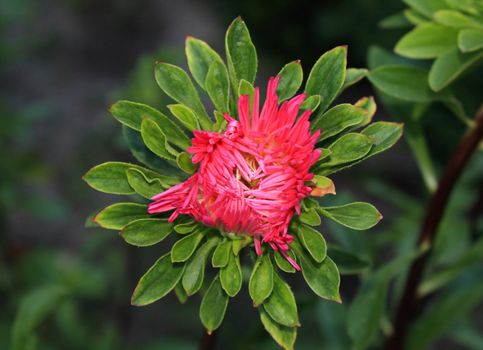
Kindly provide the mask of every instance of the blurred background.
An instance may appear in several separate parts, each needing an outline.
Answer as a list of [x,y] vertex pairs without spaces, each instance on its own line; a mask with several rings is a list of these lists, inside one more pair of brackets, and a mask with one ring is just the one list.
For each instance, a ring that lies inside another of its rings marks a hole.
[[[9,349],[11,336],[24,337],[25,349],[36,344],[38,349],[196,349],[204,333],[198,318],[198,296],[181,307],[173,295],[148,307],[138,308],[130,306],[130,296],[138,279],[167,248],[171,242],[141,250],[127,245],[112,231],[85,227],[86,218],[95,210],[113,202],[113,198],[90,189],[80,178],[94,165],[110,160],[134,161],[123,139],[120,125],[107,112],[109,106],[120,98],[146,103],[161,109],[169,102],[154,82],[153,66],[156,59],[187,67],[184,55],[184,39],[189,35],[205,40],[218,52],[224,52],[224,32],[233,18],[241,14],[247,24],[258,52],[260,64],[257,84],[264,88],[268,77],[277,73],[284,64],[300,58],[306,74],[320,55],[335,46],[347,44],[349,48],[349,67],[365,67],[369,46],[376,44],[390,50],[404,31],[379,29],[381,19],[404,8],[400,0],[287,1],[156,0],[0,0],[0,280],[0,349]],[[394,149],[334,178],[341,203],[349,198],[372,201],[385,216],[384,224],[369,232],[342,233],[340,228],[321,226],[329,236],[346,235],[355,249],[370,257],[385,240],[401,241],[400,247],[409,247],[416,237],[425,190],[415,163],[402,139]],[[297,347],[301,349],[344,349],[350,346],[342,324],[345,307],[312,300],[309,291],[296,288],[303,326],[298,337]],[[276,347],[264,332],[245,289],[231,304],[217,340],[217,349],[270,349]],[[483,227],[479,214],[483,200],[474,189],[483,163],[477,159],[452,204],[456,211],[454,220],[449,220],[447,239],[441,243],[446,260],[467,248],[468,242],[452,239],[451,233],[467,230],[470,237]],[[441,109],[428,118],[425,125],[437,170],[446,161],[464,127]],[[368,82],[363,81],[341,96],[340,101],[353,103],[361,97],[374,94]],[[342,283],[343,299],[354,295],[357,277],[345,277]],[[380,107],[375,119],[399,120]],[[446,348],[462,348],[457,338],[444,343]],[[380,261],[391,255],[389,251],[375,259]],[[290,281],[297,285],[299,276]]]

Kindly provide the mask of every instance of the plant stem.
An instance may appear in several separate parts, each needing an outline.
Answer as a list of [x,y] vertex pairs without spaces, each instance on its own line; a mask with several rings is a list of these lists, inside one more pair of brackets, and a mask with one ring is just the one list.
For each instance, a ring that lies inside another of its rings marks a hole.
[[411,266],[408,276],[403,294],[396,317],[394,331],[388,342],[387,349],[396,350],[404,349],[405,341],[409,324],[418,310],[419,302],[417,295],[417,289],[421,280],[431,252],[432,244],[438,231],[439,225],[442,219],[450,197],[455,185],[472,154],[477,150],[479,142],[483,139],[483,106],[477,114],[474,125],[462,139],[459,145],[447,164],[441,180],[436,191],[432,197],[427,208],[423,224],[421,229],[418,243],[420,248],[426,247],[430,248],[427,252],[415,260]]
[[215,349],[216,345],[216,341],[217,333],[215,332],[209,334],[204,330],[203,329],[203,334],[200,340],[199,346],[199,350],[211,350]]

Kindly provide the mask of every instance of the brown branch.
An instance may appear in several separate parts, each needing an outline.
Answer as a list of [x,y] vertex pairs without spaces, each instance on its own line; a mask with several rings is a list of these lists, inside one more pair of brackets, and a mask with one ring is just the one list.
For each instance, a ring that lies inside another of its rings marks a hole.
[[[432,197],[426,212],[423,224],[421,229],[418,243],[420,247],[427,247],[431,248],[450,197],[455,185],[472,154],[477,150],[479,143],[483,138],[483,107],[478,112],[474,125],[462,139],[458,147],[450,159],[447,165],[441,180],[436,191]],[[417,297],[417,290],[423,275],[431,250],[430,248],[427,252],[414,261],[410,269],[403,294],[396,317],[394,331],[388,342],[387,349],[396,350],[404,349],[405,341],[409,324],[419,309],[419,301]]]

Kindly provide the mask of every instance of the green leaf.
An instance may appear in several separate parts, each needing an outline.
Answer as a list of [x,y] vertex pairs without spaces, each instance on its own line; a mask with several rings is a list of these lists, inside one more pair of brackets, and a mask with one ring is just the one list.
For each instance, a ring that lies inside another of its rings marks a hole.
[[248,29],[244,21],[238,16],[230,25],[226,33],[225,43],[229,74],[233,85],[233,89],[237,91],[240,79],[244,79],[252,84],[253,84],[256,76],[258,62],[256,50],[251,40]]
[[141,171],[135,168],[130,168],[126,170],[126,173],[129,185],[134,189],[136,193],[148,199],[152,198],[153,196],[162,192],[168,187],[158,178],[149,178]]
[[290,244],[295,251],[300,263],[303,276],[305,280],[314,293],[320,297],[329,300],[335,301],[340,303],[341,300],[339,292],[340,280],[340,276],[337,267],[330,257],[326,257],[322,262],[318,262],[305,254],[299,242],[296,240]]
[[220,326],[223,320],[226,310],[228,303],[229,298],[225,293],[222,288],[218,275],[213,281],[207,291],[202,300],[199,313],[202,323],[207,330],[209,335]]
[[191,155],[186,152],[180,152],[176,158],[176,162],[179,168],[184,172],[188,174],[192,174],[196,171],[197,167],[195,164],[193,164]]
[[120,233],[121,237],[128,243],[132,245],[141,247],[150,246],[158,243],[165,239],[172,231],[174,225],[170,223],[165,219],[148,218],[134,221],[125,226]]
[[367,155],[373,146],[372,140],[367,136],[357,133],[349,133],[339,138],[330,145],[329,149],[331,152],[330,156],[324,159],[319,167],[322,169],[326,167],[349,163],[360,159]]
[[154,302],[162,298],[170,292],[179,282],[183,274],[185,268],[185,264],[173,264],[171,261],[171,254],[168,253],[157,260],[151,268],[142,276],[133,293],[131,300],[132,305],[137,306],[143,306]]
[[174,65],[158,62],[155,67],[155,77],[156,81],[163,91],[170,97],[176,101],[191,108],[196,114],[199,119],[201,126],[206,130],[210,130],[212,123],[201,102],[197,91],[187,73],[182,69]]
[[365,119],[366,113],[363,109],[349,104],[341,104],[332,108],[318,118],[315,119],[312,124],[312,130],[321,129],[321,135],[318,141],[322,141],[338,134],[349,127],[360,124]]
[[216,268],[221,268],[225,267],[228,263],[230,255],[232,251],[232,246],[231,240],[227,240],[218,244],[212,257],[212,266]]
[[187,136],[172,120],[162,113],[152,107],[139,103],[127,101],[119,101],[110,107],[110,113],[119,121],[123,124],[137,131],[141,131],[141,124],[144,119],[149,119],[157,124],[162,128],[163,132],[170,142],[184,149],[191,145],[191,141]]
[[[290,273],[294,273],[297,271],[296,270],[284,256],[278,251],[274,251],[273,253],[274,255],[274,259],[279,269],[280,269],[285,272]],[[297,261],[295,254],[292,254],[294,253],[290,250],[286,252],[288,256],[292,258],[295,261]]]
[[370,262],[346,250],[339,246],[333,245],[328,245],[327,255],[331,257],[331,258],[337,266],[340,274],[347,275],[354,274],[358,274],[365,271],[370,268],[371,265]]
[[429,73],[429,86],[436,92],[441,90],[447,86],[460,76],[464,72],[477,63],[480,62],[483,57],[483,51],[468,53],[462,53],[456,48],[455,48],[438,57],[433,64]]
[[429,72],[425,69],[417,67],[404,65],[388,65],[386,66],[382,66],[371,71],[368,78],[375,87],[392,97],[406,101],[417,102],[430,102],[439,99],[439,96],[434,93],[430,88],[428,84],[428,80]]
[[283,326],[292,327],[300,326],[295,298],[288,284],[276,273],[273,274],[273,291],[263,304],[264,309],[273,320]]
[[226,293],[231,297],[233,297],[237,295],[241,288],[242,282],[242,273],[240,264],[239,257],[232,253],[229,256],[228,264],[220,269],[220,278],[221,284]]
[[347,52],[347,47],[343,46],[339,46],[323,54],[314,65],[310,73],[306,84],[305,91],[308,96],[315,95],[321,95],[321,102],[318,115],[316,119],[326,110],[338,94],[344,83],[346,74]]
[[135,165],[121,162],[107,162],[91,168],[83,177],[83,180],[87,182],[87,184],[96,190],[101,192],[113,194],[131,194],[135,192],[129,184],[126,175],[126,170]]
[[187,58],[189,68],[194,78],[199,85],[206,90],[205,81],[209,70],[212,64],[216,62],[223,64],[223,62],[221,58],[216,51],[213,50],[207,43],[203,41],[190,36],[187,36],[185,44],[185,50]]
[[363,68],[349,68],[346,70],[346,74],[344,83],[342,87],[342,90],[344,90],[360,81],[367,76],[369,72],[367,69]]
[[347,319],[348,333],[353,340],[353,345],[354,349],[367,349],[376,336],[379,329],[381,321],[384,316],[387,299],[387,293],[389,284],[392,279],[403,272],[412,261],[422,253],[422,251],[413,251],[386,263],[383,267],[376,271],[371,273],[368,278],[364,281],[351,305],[350,305]]
[[188,296],[192,295],[199,291],[203,283],[206,263],[209,255],[213,249],[218,243],[219,240],[218,237],[213,237],[210,239],[200,247],[186,265],[186,268],[183,275],[182,280],[182,285]]
[[471,52],[479,50],[483,47],[483,29],[464,29],[459,32],[458,39],[458,46],[462,52],[466,53],[467,52]]
[[141,126],[141,134],[143,141],[149,150],[160,157],[169,160],[174,160],[175,158],[170,151],[170,146],[168,145],[166,137],[158,125],[154,122],[148,119],[144,119]]
[[398,141],[402,135],[403,129],[403,125],[399,123],[385,122],[381,121],[381,122],[372,123],[360,133],[370,138],[373,144],[373,146],[369,152],[364,158],[365,159],[372,156],[380,153],[388,149],[394,145]]
[[193,111],[189,108],[181,104],[173,104],[167,106],[170,111],[187,129],[191,131],[196,130],[201,130],[198,119]]
[[300,107],[300,109],[301,111],[310,109],[311,111],[315,111],[318,107],[320,103],[321,99],[319,95],[315,95],[307,97]]
[[452,10],[441,10],[434,13],[433,19],[438,23],[444,25],[448,27],[454,27],[452,28],[462,29],[470,27],[479,28],[483,28],[483,25],[471,17],[467,16],[462,13],[458,11]]
[[302,67],[299,60],[296,60],[285,65],[278,74],[280,80],[276,91],[280,102],[288,99],[295,95],[299,89],[302,83],[303,77],[303,72]]
[[405,9],[403,12],[404,15],[411,24],[416,25],[420,25],[426,23],[427,23],[428,19],[420,13],[414,10],[410,9]]
[[376,225],[381,220],[382,216],[372,204],[361,202],[354,202],[346,205],[330,207],[320,207],[319,212],[326,217],[344,226],[357,230],[366,230]]
[[267,253],[258,257],[253,269],[249,282],[249,293],[254,303],[254,306],[258,306],[264,302],[268,298],[272,292],[273,288],[273,282],[274,276],[273,266],[270,259],[269,255]]
[[228,73],[226,66],[220,62],[213,62],[209,69],[205,82],[205,88],[215,107],[218,111],[228,113],[229,111],[229,107],[230,89]]
[[355,106],[364,109],[366,112],[366,116],[362,122],[358,125],[356,126],[359,127],[364,126],[370,123],[377,110],[377,106],[373,97],[369,96],[370,97],[364,97],[358,100],[354,105]]
[[32,340],[35,333],[35,329],[41,325],[51,314],[58,310],[58,307],[64,297],[66,296],[67,292],[63,286],[53,285],[46,285],[32,290],[20,300],[15,318],[13,322],[12,329],[11,350],[18,350],[31,349]]
[[[313,180],[312,181],[315,185],[316,186],[313,190],[312,189],[311,196],[316,196],[321,197],[327,194],[336,194],[335,186],[332,180],[324,176],[319,175],[315,175]],[[316,210],[319,206],[317,202],[316,205],[314,205],[312,209]],[[320,225],[320,217],[318,220]],[[314,226],[319,226],[317,225],[311,225]]]
[[441,9],[447,9],[449,6],[445,0],[403,0],[406,4],[418,12],[429,18],[431,18],[435,12]]
[[298,236],[300,240],[305,248],[310,254],[314,260],[320,263],[326,258],[327,252],[327,246],[325,240],[320,232],[308,226],[304,225],[300,225],[298,228]]
[[202,232],[196,231],[183,238],[179,240],[174,244],[172,248],[171,253],[172,262],[183,262],[188,260],[192,255],[205,235]]
[[279,344],[283,349],[288,350],[293,350],[297,334],[296,327],[288,327],[281,325],[273,320],[269,315],[263,308],[259,308],[260,316],[261,321],[266,331],[270,334],[277,344]]
[[435,58],[452,48],[456,46],[458,31],[452,28],[433,23],[425,23],[418,26],[400,39],[396,45],[395,52],[402,56],[414,59],[424,59]]
[[252,107],[254,95],[254,90],[255,90],[252,84],[247,81],[243,79],[241,79],[239,84],[238,91],[238,96],[247,95],[250,97],[250,112]]
[[180,303],[183,304],[188,300],[188,296],[181,283],[178,283],[174,289],[176,295]]
[[309,210],[305,211],[302,212],[299,217],[300,221],[308,225],[313,226],[318,226],[322,223],[320,217],[317,212],[314,208],[310,208]]
[[127,203],[116,203],[109,206],[104,209],[95,216],[94,221],[103,228],[117,230],[121,230],[125,226],[131,222],[139,219],[148,218],[147,206],[142,204],[132,203],[125,202]]
[[379,23],[379,27],[383,29],[397,29],[409,27],[411,26],[411,23],[404,14],[405,13],[401,12],[386,17],[382,19]]
[[193,220],[189,220],[188,222],[181,223],[174,226],[174,229],[177,233],[181,234],[185,234],[193,232],[193,231],[199,227],[199,223]]

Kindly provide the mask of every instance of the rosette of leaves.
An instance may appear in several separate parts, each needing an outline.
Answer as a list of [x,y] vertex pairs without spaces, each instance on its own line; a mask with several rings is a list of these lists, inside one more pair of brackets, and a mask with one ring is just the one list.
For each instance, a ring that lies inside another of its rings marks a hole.
[[[208,94],[214,108],[213,119],[208,113],[190,76],[182,68],[159,61],[155,66],[155,79],[163,91],[177,103],[166,106],[169,114],[137,102],[119,101],[109,111],[122,124],[133,155],[144,166],[120,162],[109,162],[93,167],[83,178],[94,189],[106,193],[132,196],[136,201],[112,204],[95,215],[93,220],[102,228],[120,231],[125,242],[139,247],[150,246],[161,242],[169,235],[176,235],[176,242],[141,278],[132,296],[132,305],[141,306],[155,302],[174,290],[181,302],[201,291],[200,319],[210,334],[222,323],[230,299],[237,295],[245,281],[254,305],[259,311],[262,324],[278,344],[287,349],[293,348],[300,323],[295,296],[282,275],[297,272],[279,252],[265,249],[259,257],[254,254],[251,236],[220,232],[214,228],[204,226],[183,215],[170,224],[165,214],[148,215],[146,203],[148,199],[182,181],[195,172],[196,168],[187,152],[193,130],[222,131],[226,125],[222,113],[236,116],[236,100],[241,95],[252,95],[258,64],[257,54],[245,23],[238,17],[230,25],[226,34],[226,63],[207,43],[189,36],[186,41],[187,62],[192,76],[200,88]],[[324,53],[311,69],[304,89],[308,97],[301,108],[313,110],[312,127],[323,130],[317,146],[323,149],[321,158],[313,167],[316,187],[325,193],[335,193],[333,183],[327,176],[352,166],[391,147],[402,135],[402,124],[383,122],[370,123],[377,107],[372,97],[365,97],[353,104],[347,103],[330,107],[335,98],[345,89],[365,77],[368,72],[364,69],[346,68],[347,47],[340,46]],[[324,299],[341,302],[339,290],[340,278],[339,272],[356,273],[368,265],[354,263],[359,259],[337,246],[327,246],[323,235],[314,228],[321,223],[321,216],[356,230],[365,230],[375,225],[382,216],[370,203],[357,202],[339,206],[324,206],[316,200],[307,198],[303,201],[301,214],[292,220],[290,230],[295,237],[288,255],[300,265],[303,277],[314,293]],[[292,61],[279,70],[280,82],[277,92],[281,101],[288,99],[301,90],[303,79],[302,67],[299,61]],[[251,273],[244,277],[242,265]]]

